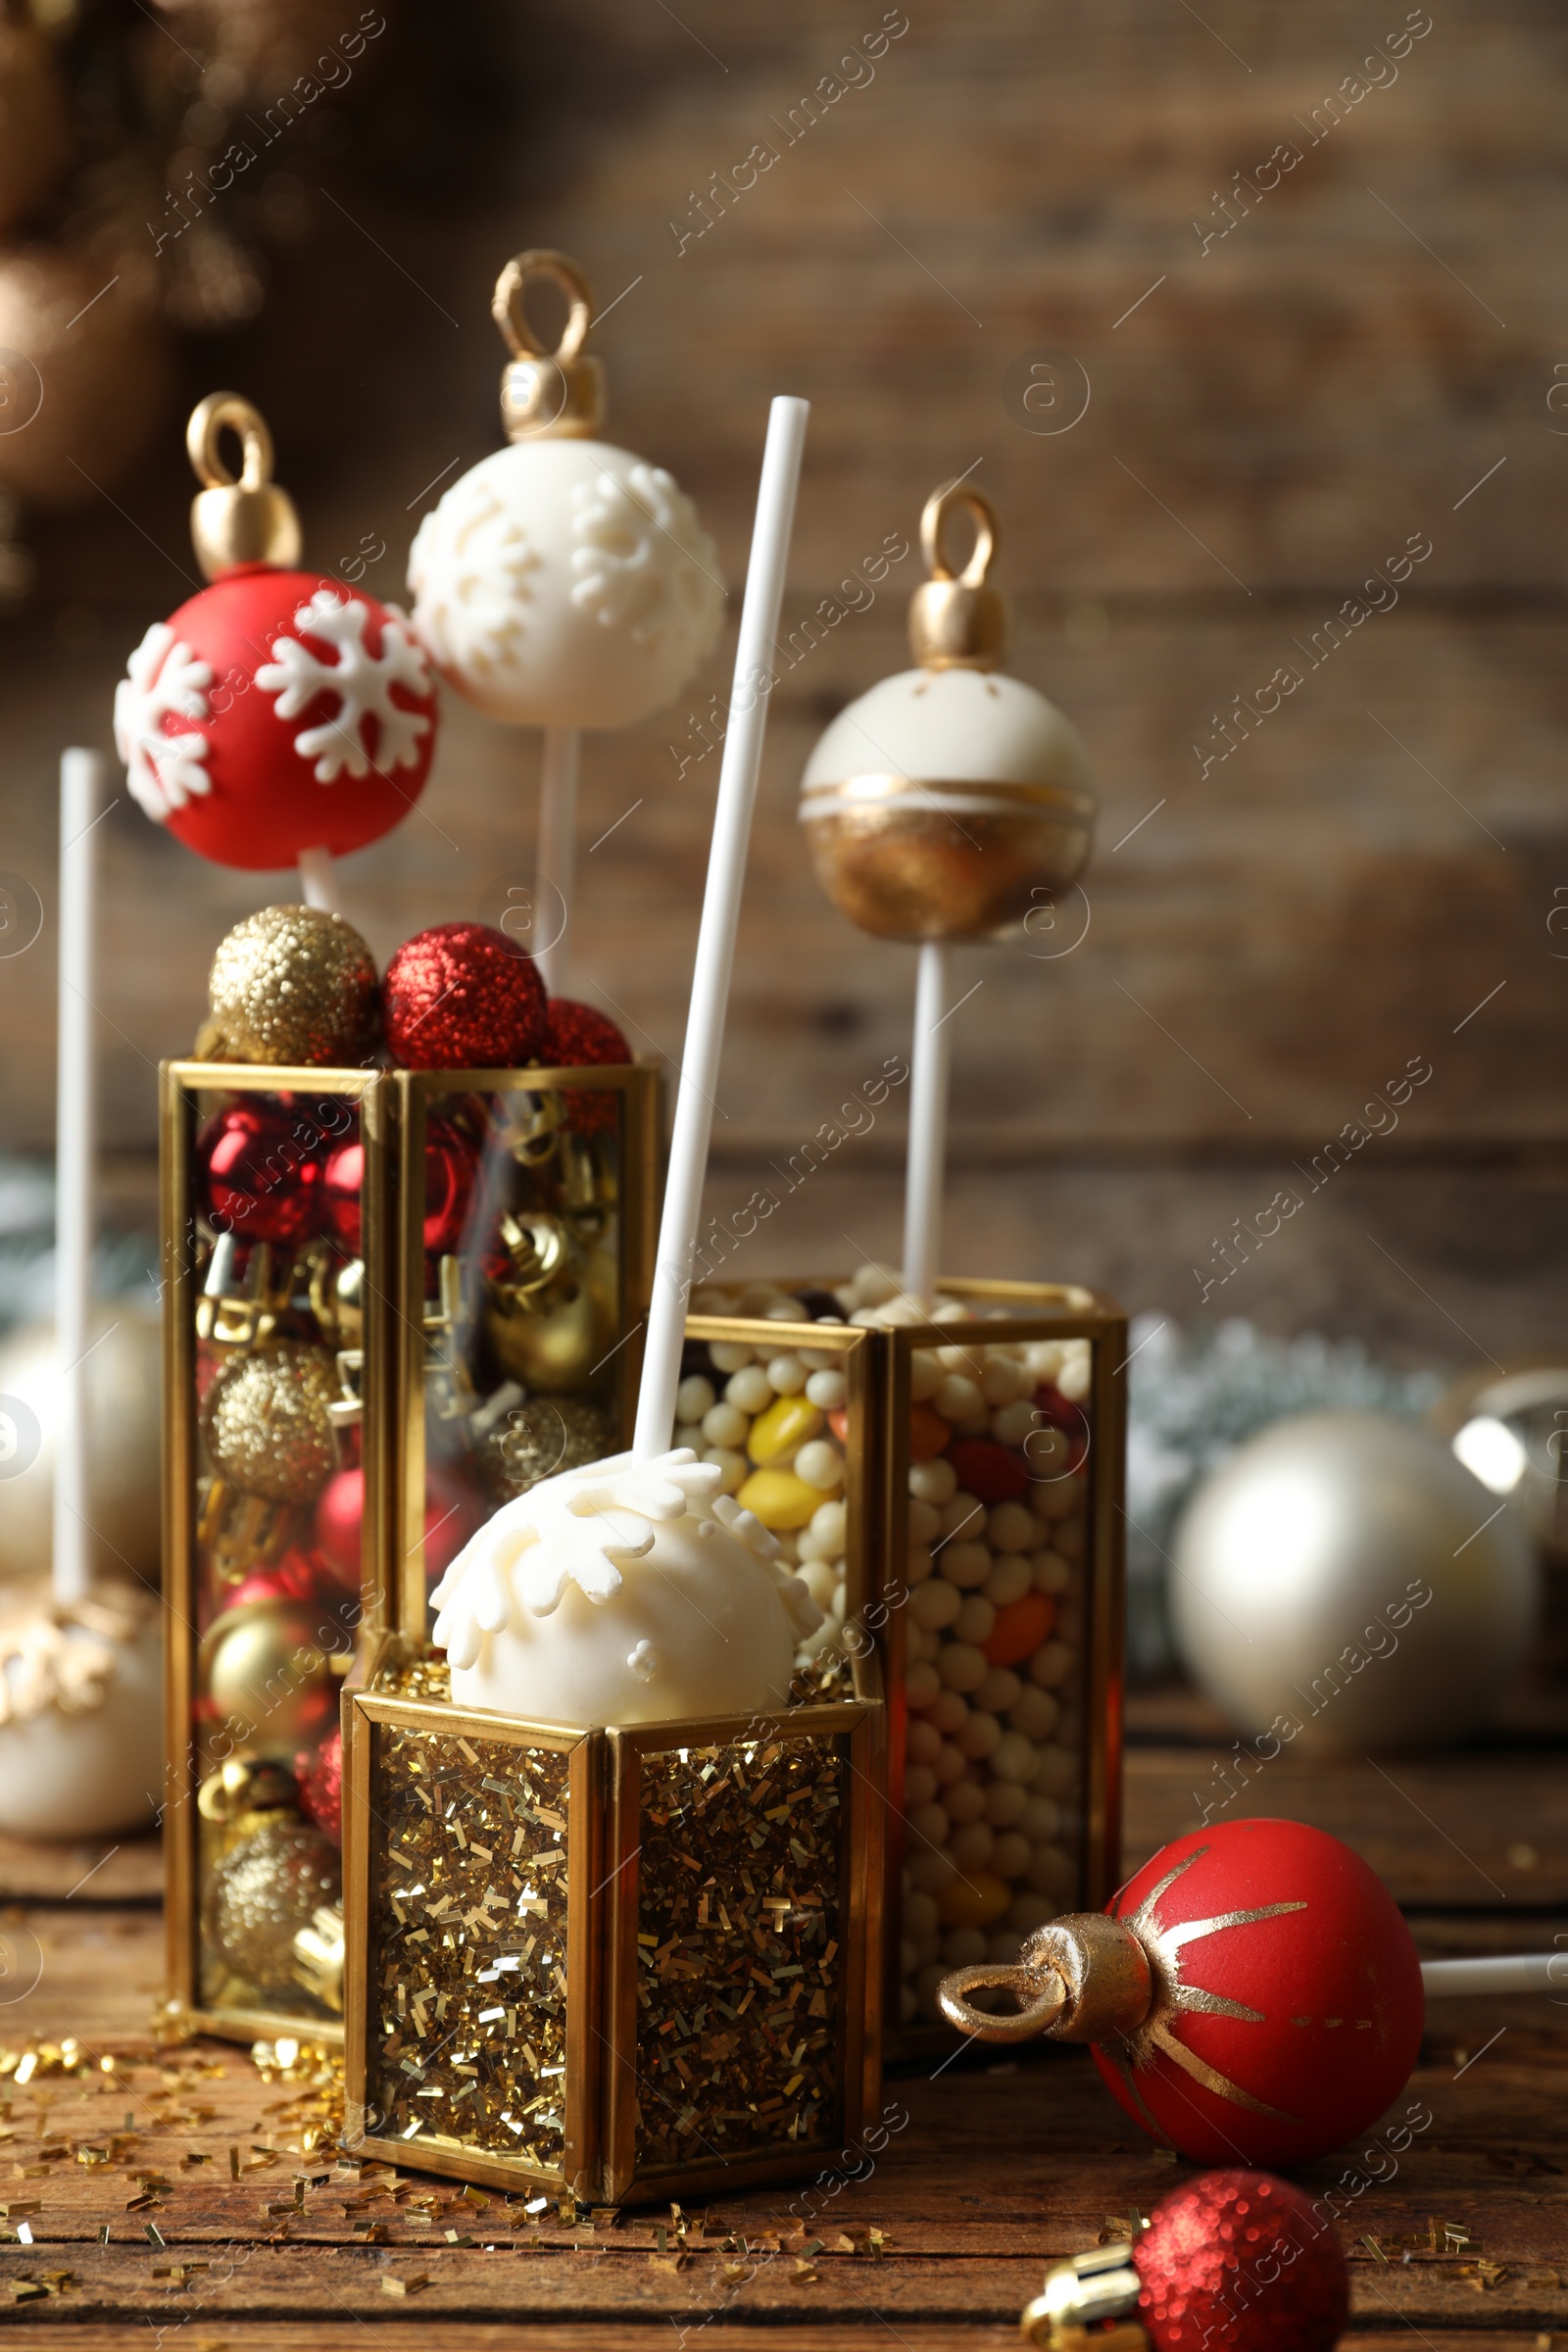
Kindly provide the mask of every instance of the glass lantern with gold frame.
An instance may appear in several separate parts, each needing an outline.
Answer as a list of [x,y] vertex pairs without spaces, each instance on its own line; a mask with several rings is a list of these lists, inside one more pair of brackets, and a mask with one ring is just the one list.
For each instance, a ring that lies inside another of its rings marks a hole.
[[246,2039],[291,2033],[329,2041],[341,2037],[341,1941],[337,1739],[341,1690],[384,1546],[385,1419],[377,1370],[385,1360],[386,1079],[362,1069],[258,1067],[187,1061],[163,1065],[161,1103],[165,1446],[167,2018],[174,2026]]

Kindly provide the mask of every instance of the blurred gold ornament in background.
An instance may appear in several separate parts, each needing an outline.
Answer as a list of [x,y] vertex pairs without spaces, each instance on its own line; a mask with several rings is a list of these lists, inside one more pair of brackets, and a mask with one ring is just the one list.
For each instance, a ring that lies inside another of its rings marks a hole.
[[[100,1303],[94,1314],[94,1344],[86,1364],[93,1442],[88,1470],[88,1511],[93,1533],[89,1561],[94,1577],[122,1576],[127,1570],[156,1588],[160,1575],[160,1502],[159,1480],[161,1353],[158,1319],[128,1300]],[[17,1331],[0,1344],[0,1396],[20,1399],[36,1422],[41,1437],[35,1459],[0,1484],[0,1580],[47,1574],[51,1563],[54,1466],[59,1392],[53,1326],[37,1323]]]
[[147,442],[165,411],[172,381],[168,335],[144,287],[144,273],[117,271],[114,264],[88,254],[35,245],[0,256],[0,484],[29,505],[63,511],[82,507],[116,482]]
[[339,1394],[330,1352],[302,1342],[270,1342],[230,1361],[214,1379],[201,1407],[202,1432],[216,1471],[228,1486],[276,1502],[301,1503],[313,1500],[336,1464],[329,1408]]
[[339,1854],[320,1831],[293,1815],[279,1812],[237,1842],[216,1865],[207,1900],[211,1937],[227,1966],[267,1999],[290,1999],[307,1982],[299,1972],[293,1947],[296,1935],[312,1926],[319,1909],[336,1903],[342,1887]]

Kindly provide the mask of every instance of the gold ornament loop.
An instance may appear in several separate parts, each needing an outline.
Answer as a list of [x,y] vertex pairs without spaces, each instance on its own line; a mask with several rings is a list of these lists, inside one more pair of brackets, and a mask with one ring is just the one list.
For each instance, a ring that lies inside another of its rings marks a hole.
[[[974,589],[984,585],[1000,543],[1000,527],[995,509],[984,493],[966,482],[953,482],[931,493],[923,511],[920,529],[922,551],[931,578],[942,583],[956,579],[966,588]],[[976,543],[962,573],[956,573],[943,549],[948,519],[959,509],[967,510],[975,522]]]
[[[514,358],[552,358],[562,363],[577,359],[592,323],[593,302],[590,287],[578,267],[568,256],[551,249],[531,249],[513,258],[502,270],[495,286],[492,315]],[[566,296],[570,306],[566,325],[554,353],[538,339],[526,317],[525,296],[528,283],[542,279],[555,283]]]
[[[297,514],[287,493],[272,481],[273,449],[267,423],[255,407],[237,393],[221,392],[209,395],[192,411],[185,441],[192,467],[203,486],[193,502],[191,515],[192,544],[207,579],[259,564],[289,569],[299,564],[303,542]],[[236,480],[220,454],[220,435],[226,426],[239,434],[242,452],[241,473]]]
[[[593,319],[593,299],[583,272],[567,256],[549,249],[533,249],[514,257],[502,270],[495,287],[491,311],[512,357],[502,376],[501,407],[503,424],[511,441],[552,438],[589,438],[597,433],[605,414],[604,370],[598,358],[582,350]],[[529,322],[524,309],[527,286],[546,278],[565,293],[569,307],[567,320],[555,352],[547,351]]]
[[[259,411],[239,394],[220,391],[204,398],[192,413],[187,426],[186,445],[192,468],[205,488],[242,488],[253,493],[271,483],[274,459],[270,432]],[[237,480],[222,460],[220,437],[224,426],[232,428],[242,445],[242,470]]]
[[[925,668],[1000,668],[1006,651],[1007,623],[1005,603],[987,578],[999,546],[1000,528],[994,508],[984,494],[966,481],[947,482],[931,494],[921,514],[921,548],[931,576],[913,592],[909,612],[909,637],[915,660]],[[956,573],[944,548],[948,519],[961,508],[973,515],[976,531],[975,545],[961,573]]]
[[[1065,1984],[1053,1971],[1043,1977],[1022,1967],[984,1962],[960,1968],[945,1977],[939,1988],[938,2000],[948,2022],[974,2038],[1001,2043],[1021,2041],[1052,2030],[1067,2002]],[[1014,2012],[995,2013],[974,2007],[969,1996],[982,1990],[1004,1990],[1012,1993],[1020,2004]]]

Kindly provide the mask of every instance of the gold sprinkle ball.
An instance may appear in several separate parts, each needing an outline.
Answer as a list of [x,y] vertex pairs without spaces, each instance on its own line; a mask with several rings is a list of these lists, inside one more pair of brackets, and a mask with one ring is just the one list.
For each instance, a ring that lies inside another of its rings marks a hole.
[[298,1342],[276,1341],[233,1357],[212,1381],[201,1409],[202,1432],[214,1470],[231,1488],[277,1502],[304,1503],[314,1499],[336,1464],[328,1409],[337,1394],[331,1354],[327,1349]]
[[306,906],[276,906],[262,909],[237,924],[218,946],[209,979],[210,1017],[198,1034],[197,1055],[268,1064],[363,1065],[375,1044],[378,1020],[378,980],[370,951],[359,933],[337,914]]
[[268,1819],[218,1862],[211,1876],[208,1903],[211,1939],[228,1968],[265,1998],[298,2003],[302,1989],[293,1950],[294,1936],[310,1925],[318,1907],[335,1903],[341,1890],[339,1854],[320,1831],[288,1813]]

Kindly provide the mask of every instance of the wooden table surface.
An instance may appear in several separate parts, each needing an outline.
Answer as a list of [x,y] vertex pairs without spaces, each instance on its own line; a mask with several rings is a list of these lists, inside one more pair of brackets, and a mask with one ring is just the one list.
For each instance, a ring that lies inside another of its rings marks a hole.
[[[453,2352],[522,2339],[546,2348],[703,2343],[703,2352],[727,2352],[760,2327],[805,2352],[858,2335],[944,2352],[1014,2343],[1018,2313],[1047,2266],[1153,2205],[1187,2171],[1133,2136],[1081,2052],[1049,2051],[1013,2062],[984,2055],[889,2079],[887,2144],[875,2158],[853,2159],[808,2200],[797,2189],[715,2200],[676,2230],[666,2210],[567,2224],[496,2197],[469,2203],[452,2182],[339,2162],[329,2140],[330,2091],[264,2077],[247,2049],[206,2041],[159,2051],[148,2027],[163,1966],[157,1854],[148,1840],[103,1849],[0,1848],[0,2047],[28,2048],[74,2034],[95,2063],[0,2084],[0,2321],[14,2340],[89,2351],[147,2339],[192,2352],[374,2344]],[[1299,2176],[1314,2193],[1341,2182],[1353,2284],[1352,2341],[1375,2334],[1454,2352],[1484,2336],[1501,2352],[1545,2352],[1568,2335],[1568,2004],[1535,1996],[1435,2004],[1412,2097],[1432,2115],[1389,2179],[1371,2182],[1349,2147]],[[1568,1942],[1568,1847],[1559,1722],[1541,1709],[1485,1748],[1459,1756],[1321,1765],[1284,1755],[1232,1810],[1306,1817],[1347,1837],[1387,1876],[1428,1954]],[[1138,1703],[1128,1776],[1130,1864],[1194,1821],[1225,1748],[1196,1703],[1171,1693]]]

